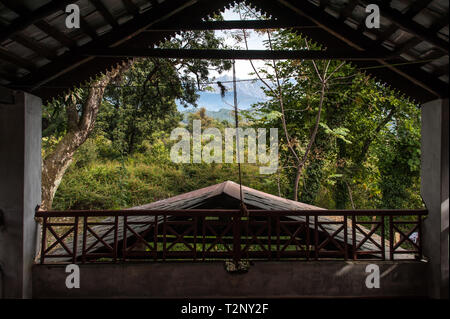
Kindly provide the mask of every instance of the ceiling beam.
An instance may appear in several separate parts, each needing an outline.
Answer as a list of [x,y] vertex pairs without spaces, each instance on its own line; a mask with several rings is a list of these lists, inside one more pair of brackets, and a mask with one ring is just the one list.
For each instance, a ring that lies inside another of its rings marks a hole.
[[311,28],[318,27],[317,25],[305,23],[301,23],[298,21],[283,19],[285,20],[237,20],[215,21],[205,21],[194,23],[184,23],[168,24],[160,23],[146,30],[148,32],[180,31],[197,30],[199,31],[204,30],[221,30],[244,29],[276,29],[299,28]]
[[10,63],[25,69],[29,71],[34,71],[37,69],[35,65],[31,62],[28,60],[21,57],[15,55],[8,51],[3,49],[0,46],[0,59],[2,59],[9,62]]
[[[40,96],[45,102],[62,94],[77,85],[85,84],[87,80],[97,75],[102,73],[125,60],[124,58],[94,58],[80,65],[74,70],[69,70],[49,81],[43,85],[33,90],[33,94]],[[228,0],[219,0],[211,1],[208,0],[204,1],[199,1],[183,9],[177,11],[166,18],[161,11],[157,21],[159,22],[166,21],[170,24],[177,24],[190,23],[194,21],[200,22],[204,18],[216,14],[228,4]],[[132,47],[152,47],[177,34],[173,32],[146,33],[142,32],[124,42],[121,46]],[[28,77],[34,82],[28,83],[16,81],[7,85],[10,87],[20,88],[30,90],[39,79],[39,74],[34,74],[34,77]],[[56,68],[47,67],[44,72],[55,72]],[[149,13],[152,9],[148,9],[133,20],[140,19],[139,16]],[[60,70],[71,65],[72,60],[68,60],[65,65]],[[151,22],[152,16],[147,16],[145,20],[147,23]],[[122,29],[125,23],[117,31],[118,33]],[[153,9],[159,9],[155,6]]]
[[109,11],[106,7],[101,0],[89,0],[96,8],[108,23],[109,24],[114,28],[117,28],[119,25],[117,21]]
[[[29,26],[38,22],[58,11],[62,10],[64,11],[67,5],[74,2],[74,0],[60,0],[56,1],[52,1],[35,10],[26,12],[16,12],[21,15],[19,17],[6,27],[2,28],[3,30],[0,31],[0,43],[12,35],[25,29]],[[13,0],[1,0],[0,2],[4,4],[8,8],[14,7]]]
[[344,8],[340,13],[339,20],[344,21],[345,21],[347,17],[350,17],[353,11],[357,5],[358,4],[358,0],[350,0]]
[[94,59],[94,57],[89,56],[85,56],[85,53],[92,49],[101,48],[115,47],[125,43],[138,35],[143,31],[156,23],[160,22],[193,5],[199,0],[172,0],[170,1],[165,1],[142,13],[137,17],[122,24],[115,31],[107,33],[99,37],[96,41],[92,41],[73,51],[70,51],[58,57],[55,61],[40,68],[38,73],[31,74],[20,81],[13,84],[12,86],[23,87],[27,87],[31,92],[37,89],[41,86],[69,72]]
[[[56,54],[51,50],[45,46],[43,46],[40,42],[33,39],[17,33],[11,36],[10,39],[33,51],[35,53],[50,60],[51,60],[56,57]],[[6,23],[0,22],[0,26],[4,27]]]
[[342,51],[331,50],[327,51],[313,50],[221,50],[215,50],[203,49],[199,50],[191,49],[164,49],[132,48],[107,48],[105,49],[98,49],[87,52],[85,55],[99,57],[152,57],[163,58],[186,59],[209,59],[252,60],[256,59],[261,60],[282,60],[289,59],[312,60],[327,60],[331,59],[348,60],[374,60],[382,58],[385,59],[389,57],[383,56],[372,50],[368,52],[354,51]]
[[405,53],[410,50],[423,41],[420,39],[414,37],[406,41],[402,44],[396,47],[394,51],[395,51],[395,55],[400,56],[400,55]]
[[[330,15],[324,12],[316,6],[308,2],[304,2],[300,5],[294,1],[288,0],[278,0],[279,3],[292,10],[296,13],[309,19],[321,26],[326,31],[330,34],[339,39],[349,46],[358,50],[369,50],[374,41],[349,27]],[[441,81],[436,79],[433,75],[413,66],[404,67],[396,67],[393,63],[389,63],[381,59],[375,61],[379,63],[385,68],[395,72],[404,78],[427,91],[436,97],[440,97],[444,95],[448,95],[448,91],[447,86]],[[382,47],[379,50],[388,54],[392,53],[386,49]],[[408,62],[402,59],[398,59],[397,62],[401,63]]]
[[386,40],[399,28],[393,24],[389,26],[385,31],[378,34],[377,33],[377,38],[373,44],[373,47],[376,48],[380,46]]
[[[293,30],[298,34],[321,46],[330,49],[351,49],[359,46],[347,42],[349,38],[355,37],[368,48],[370,48],[369,44],[374,42],[370,39],[365,37],[360,32],[355,30],[343,23],[344,19],[333,17],[319,9],[319,11],[322,15],[319,20],[308,17],[293,10],[286,10],[286,6],[278,1],[273,1],[269,2],[261,0],[251,0],[251,4],[279,19],[287,18],[296,20],[300,19],[309,23],[319,23],[320,26],[327,24],[331,21],[331,28],[323,27],[319,29],[313,29]],[[435,99],[437,95],[424,88],[420,85],[413,82],[404,77],[399,71],[390,69],[383,64],[377,61],[353,61],[352,64],[356,69],[381,81],[386,85],[391,86],[393,90],[397,90],[419,102],[425,102]],[[443,82],[436,79],[431,75],[423,71],[418,75],[418,78],[424,74],[426,79],[435,80],[429,83],[439,91],[444,87],[447,93],[447,87]],[[336,27],[343,29],[339,31],[344,32],[345,37],[339,37],[329,31]],[[417,69],[414,65],[408,65],[408,72],[413,71],[412,76]],[[315,17],[318,11],[308,12]],[[407,62],[400,58],[401,62]]]
[[36,28],[37,27],[42,31],[51,37],[55,39],[63,45],[72,48],[76,47],[77,45],[76,41],[72,39],[62,32],[60,31],[56,28],[48,23],[44,21],[39,21],[35,23]]
[[412,19],[429,5],[432,1],[433,0],[418,0],[411,4],[411,5],[406,13],[404,13],[405,20],[406,19]]
[[85,17],[80,16],[80,26],[83,31],[93,39],[93,40],[98,38],[98,34],[97,33],[89,24],[84,18]]
[[373,2],[379,6],[381,15],[387,18],[393,23],[399,27],[423,40],[428,42],[439,48],[441,50],[448,53],[448,42],[445,41],[436,36],[435,32],[433,32],[425,27],[417,23],[410,19],[406,19],[404,15],[399,11],[392,8],[384,2],[379,0],[361,0],[361,3],[368,4]]
[[[44,20],[38,20],[31,24],[33,24],[42,31],[55,39],[63,45],[72,48],[76,46],[76,42],[62,32],[57,29],[48,23]],[[20,16],[25,16],[30,14],[31,12],[29,9],[12,0],[0,0],[0,4],[1,3],[10,10],[14,12]],[[21,30],[12,33],[7,38],[21,31]],[[1,41],[1,35],[0,37],[0,43]],[[10,24],[8,27],[12,26]]]
[[44,46],[39,42],[31,38],[26,37],[19,34],[15,34],[10,37],[11,39],[12,40],[31,50],[40,56],[44,57],[49,60],[56,58],[56,54],[52,51],[46,47]]
[[449,25],[449,15],[447,12],[446,14],[436,21],[431,25],[430,30],[431,32],[436,33],[446,26]]
[[134,4],[132,0],[122,0],[122,2],[128,12],[134,16],[137,16],[139,13],[139,8]]

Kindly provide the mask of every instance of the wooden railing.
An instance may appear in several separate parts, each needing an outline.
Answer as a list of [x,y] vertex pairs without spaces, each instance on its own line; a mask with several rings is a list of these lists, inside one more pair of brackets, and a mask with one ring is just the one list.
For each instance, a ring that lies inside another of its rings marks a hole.
[[239,210],[213,210],[191,209],[189,210],[174,210],[66,211],[36,211],[36,218],[42,218],[42,244],[39,262],[44,263],[51,259],[55,262],[83,263],[88,262],[115,262],[133,259],[158,260],[176,259],[180,260],[243,259],[258,259],[275,260],[291,258],[306,260],[318,260],[331,258],[344,260],[371,259],[383,260],[390,259],[422,259],[422,222],[427,210],[317,210],[283,211],[250,210],[247,217]]

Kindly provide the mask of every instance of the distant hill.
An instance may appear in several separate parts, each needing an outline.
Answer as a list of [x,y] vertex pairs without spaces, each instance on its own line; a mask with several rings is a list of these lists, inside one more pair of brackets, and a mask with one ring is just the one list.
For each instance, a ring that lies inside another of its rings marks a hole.
[[[208,110],[219,112],[224,109],[231,109],[230,104],[233,104],[233,90],[232,77],[225,75],[217,78],[215,81],[221,81],[223,85],[227,88],[227,91],[224,98],[221,97],[217,84],[212,84],[210,88],[214,91],[208,91],[198,92],[199,96],[197,103],[200,107],[204,107]],[[246,81],[238,78],[237,87],[237,91],[238,105],[239,109],[249,109],[251,105],[260,102],[266,101],[267,97],[261,89],[262,85],[260,81]],[[179,111],[183,113],[186,110],[182,106],[178,104]]]
[[[222,108],[217,111],[207,110],[206,111],[206,115],[214,119],[219,121],[223,121],[225,120],[233,124],[234,118],[233,110],[229,109]],[[183,119],[182,122],[186,124],[188,123],[188,115],[194,113],[199,112],[197,111],[201,108],[190,108],[192,109],[188,109],[180,111],[183,115]]]

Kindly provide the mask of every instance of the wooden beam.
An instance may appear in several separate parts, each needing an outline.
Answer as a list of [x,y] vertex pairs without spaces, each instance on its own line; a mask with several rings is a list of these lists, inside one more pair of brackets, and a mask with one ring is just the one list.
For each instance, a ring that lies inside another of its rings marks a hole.
[[106,7],[101,0],[89,0],[96,8],[104,18],[113,28],[117,28],[119,25],[117,21],[109,11]]
[[80,26],[82,30],[94,40],[98,38],[98,34],[96,32],[82,16],[80,16]]
[[122,24],[114,32],[109,32],[99,37],[96,41],[92,41],[78,48],[75,52],[69,51],[59,57],[55,61],[40,68],[38,73],[31,74],[13,85],[19,87],[28,87],[31,92],[51,81],[69,72],[94,59],[94,57],[84,55],[91,49],[114,47],[118,46],[130,40],[151,26],[172,16],[186,8],[191,6],[198,2],[198,0],[172,0],[170,1],[165,1],[150,9],[144,12],[137,17]]
[[34,39],[28,38],[19,34],[15,34],[10,37],[13,41],[14,41],[28,48],[37,54],[48,59],[49,60],[56,58],[56,54],[52,51],[50,50]]
[[0,49],[0,59],[2,59],[27,70],[32,71],[36,70],[36,66],[31,62],[28,60],[21,57],[15,55],[8,51],[1,48]]
[[319,6],[321,9],[325,9],[328,5],[330,1],[331,0],[319,0]]
[[423,40],[428,42],[439,48],[441,50],[448,53],[448,42],[445,41],[436,36],[435,32],[433,32],[425,27],[417,23],[410,19],[405,19],[404,14],[397,10],[392,8],[384,2],[379,0],[361,0],[361,2],[365,4],[374,3],[378,5],[380,9],[381,14],[399,27]]
[[[76,69],[68,70],[67,68],[72,64],[78,63],[80,58],[85,59],[85,56],[70,58],[69,51],[62,67],[57,60],[40,69],[41,72],[28,76],[25,80],[13,82],[7,85],[12,88],[19,88],[29,90],[35,87],[39,81],[53,75],[57,71],[64,70],[65,72],[33,90],[33,94],[41,97],[44,101],[48,101],[57,96],[62,94],[76,85],[86,83],[86,80],[104,72],[113,66],[123,62],[125,58],[97,58],[91,59],[79,65]],[[194,21],[202,21],[203,17],[208,17],[222,9],[228,4],[228,0],[217,0],[213,1],[198,1],[189,6],[179,10],[173,9],[177,11],[172,14],[165,16],[163,3],[157,7],[147,10],[134,19],[134,23],[142,18],[147,23],[153,22],[153,17],[157,17],[157,22],[166,21],[171,24],[184,23],[190,23]],[[130,38],[121,45],[131,47],[151,47],[171,37],[176,36],[176,32],[146,33],[142,32]],[[128,22],[120,26],[116,33],[116,42],[118,38],[117,34],[121,35],[121,30]],[[149,14],[151,10],[158,10],[158,15]],[[105,35],[100,37],[98,41],[103,43]],[[172,5],[175,0],[172,0]]]
[[238,20],[216,21],[208,21],[193,23],[186,23],[168,24],[160,23],[146,30],[146,31],[151,32],[181,31],[196,30],[221,30],[244,29],[280,29],[295,28],[299,29],[304,28],[311,28],[318,27],[317,25],[305,23],[301,23],[297,21],[285,19],[286,20]]
[[[66,47],[72,48],[76,46],[76,42],[62,32],[58,30],[52,26],[44,20],[38,20],[31,24],[33,24],[37,27],[42,31],[55,39],[63,45],[68,46]],[[25,16],[30,14],[31,12],[29,9],[21,5],[18,2],[10,0],[0,0],[0,4],[1,3],[10,10],[14,12],[20,16]],[[21,30],[11,33],[11,35],[15,34]],[[0,37],[0,43],[1,41],[1,35]],[[10,27],[11,25],[7,26]]]
[[353,11],[357,5],[358,4],[358,0],[350,0],[345,7],[340,13],[339,20],[344,21],[347,17],[351,16],[351,15]]
[[[319,25],[330,34],[339,39],[349,46],[358,50],[369,50],[373,41],[359,33],[332,16],[324,12],[316,6],[308,2],[301,3],[301,6],[291,0],[278,0],[278,2],[302,16],[306,17]],[[447,86],[441,81],[436,79],[433,75],[413,66],[405,67],[397,67],[392,63],[388,63],[382,59],[376,60],[387,69],[393,71],[409,81],[422,88],[438,98],[448,94]],[[387,54],[392,54],[382,46],[379,51]],[[394,64],[406,62],[405,60],[400,59]]]
[[48,23],[44,21],[39,21],[35,23],[36,28],[37,27],[42,31],[55,39],[63,45],[72,48],[76,47],[77,45],[76,41],[75,41],[62,32],[57,29]]
[[[300,13],[294,10],[286,10],[286,5],[279,1],[273,1],[269,2],[261,0],[252,0],[252,4],[258,7],[261,11],[269,12],[275,17],[279,19],[289,18],[290,19],[300,19],[309,23],[315,23],[322,27],[321,29],[306,29],[295,32],[312,40],[312,41],[330,49],[338,48],[345,49],[359,48],[369,50],[373,41],[350,27],[344,23],[342,18],[336,18],[324,12],[317,7],[305,1],[300,8],[304,6],[308,9],[307,13]],[[352,64],[363,72],[374,77],[395,89],[400,91],[419,102],[424,102],[432,100],[440,96],[448,96],[448,89],[446,84],[436,78],[434,75],[421,70],[414,65],[410,65],[404,66],[402,70],[394,69],[392,64],[387,67],[386,62],[374,61],[353,61]],[[402,75],[407,66],[406,72],[414,78],[421,80],[417,83],[408,79],[409,78]],[[403,59],[397,59],[396,63],[404,63],[408,61]],[[424,84],[429,86],[433,89],[431,91],[423,87]],[[391,52],[384,48],[379,48],[385,51]],[[340,32],[334,32],[335,29]],[[290,2],[295,5],[294,1]]]
[[390,37],[398,28],[393,24],[392,25],[388,27],[385,31],[377,35],[377,38],[374,43],[372,47],[376,48],[383,44],[382,43]]
[[438,77],[445,75],[445,73],[448,77],[449,73],[449,64],[447,64],[443,67],[438,68],[440,69],[435,70],[436,73]]
[[19,80],[18,76],[15,74],[14,73],[15,71],[16,73],[17,69],[11,72],[9,72],[3,69],[0,69],[0,78],[8,82],[14,82]]
[[399,56],[404,53],[410,50],[417,45],[422,42],[422,40],[417,38],[413,37],[397,47],[396,46],[395,53],[398,57]]
[[134,4],[132,0],[122,0],[122,2],[128,12],[134,16],[137,16],[139,13],[139,8]]
[[127,48],[108,48],[87,51],[86,56],[105,57],[151,57],[162,58],[185,59],[219,59],[242,60],[252,60],[256,59],[263,60],[281,60],[290,59],[313,60],[326,60],[330,59],[349,60],[374,60],[382,58],[385,59],[390,57],[380,55],[374,50],[368,52],[354,51],[342,51],[330,50],[326,51],[314,50],[226,50],[212,50],[204,49],[200,50],[188,49],[169,49]]
[[446,14],[436,21],[431,25],[430,30],[431,32],[436,33],[446,26],[449,25],[449,16],[448,11]]
[[418,0],[411,4],[411,5],[406,13],[404,13],[404,18],[407,19],[412,19],[429,5],[432,1],[433,0]]
[[13,91],[6,88],[0,85],[0,103],[3,104],[14,104],[15,100],[15,97]]
[[[11,36],[10,39],[14,41],[31,50],[37,54],[50,60],[51,60],[56,57],[55,53],[50,50],[37,41],[33,39],[32,39],[18,33]],[[4,28],[5,24],[2,20],[2,22],[0,22],[0,26]]]
[[[52,1],[33,11],[21,12],[13,11],[17,12],[20,16],[9,25],[0,31],[0,43],[12,35],[25,29],[29,26],[38,22],[52,14],[60,10],[64,10],[67,5],[74,2],[72,0],[60,0],[56,1]],[[13,0],[0,0],[0,1],[7,8],[18,7],[12,3],[17,2]]]

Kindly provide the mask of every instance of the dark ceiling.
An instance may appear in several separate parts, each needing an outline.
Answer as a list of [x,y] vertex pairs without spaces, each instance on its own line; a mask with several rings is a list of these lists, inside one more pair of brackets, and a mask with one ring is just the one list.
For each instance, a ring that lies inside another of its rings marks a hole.
[[[129,48],[139,49],[152,47],[172,36],[177,32],[233,5],[234,1],[212,0],[53,0],[0,0],[0,85],[11,88],[25,90],[48,100],[75,86],[83,83],[123,61],[123,57],[92,56],[88,53],[97,50]],[[245,2],[283,24],[294,25],[300,33],[323,46],[330,53],[346,50],[362,53],[376,52],[382,55],[378,58],[351,61],[358,68],[418,102],[423,102],[448,96],[449,71],[448,41],[449,29],[448,22],[449,0],[403,0],[381,1],[349,0],[250,0]],[[66,29],[65,24],[65,6],[71,2],[79,5],[82,17],[80,29]],[[379,29],[367,29],[364,22],[366,17],[365,6],[370,3],[377,3],[381,11],[381,25]],[[173,26],[169,29],[161,26]]]

